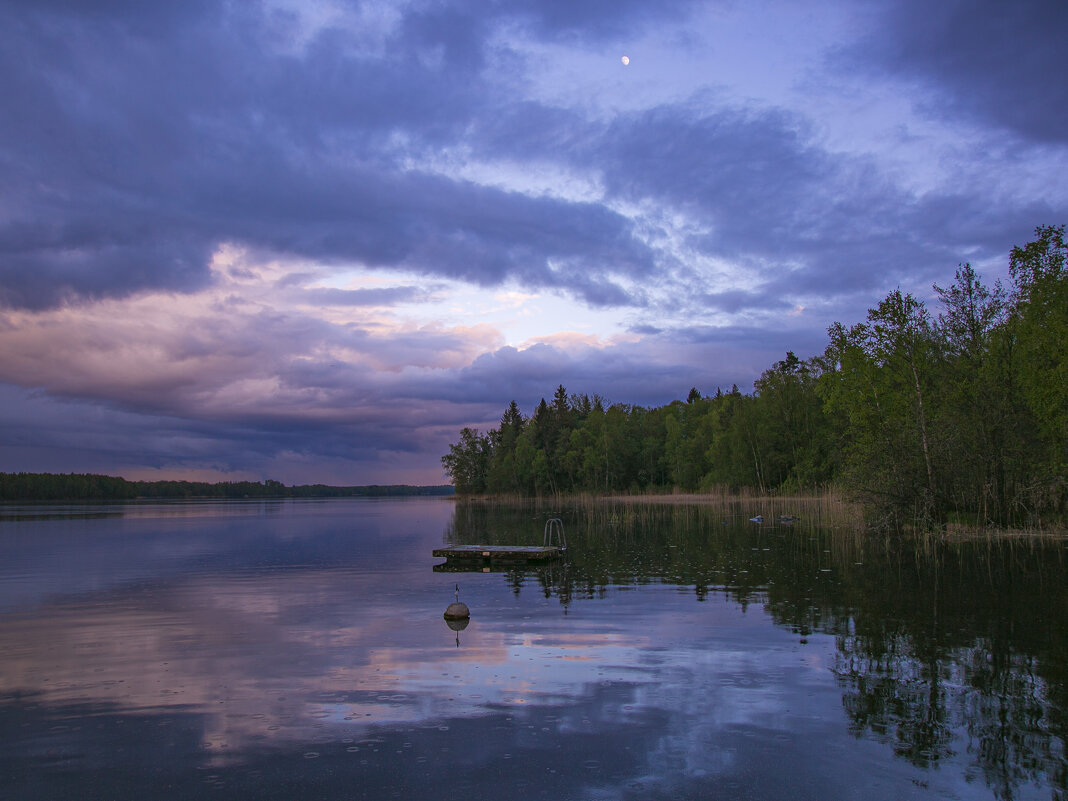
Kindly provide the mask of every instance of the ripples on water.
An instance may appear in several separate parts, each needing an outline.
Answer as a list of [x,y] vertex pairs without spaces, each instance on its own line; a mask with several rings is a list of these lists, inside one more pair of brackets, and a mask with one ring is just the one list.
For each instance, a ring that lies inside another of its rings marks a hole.
[[[540,544],[543,510],[460,506],[441,499],[0,507],[0,798],[392,798],[792,798],[1052,798],[1065,794],[1066,596],[1065,543],[995,545],[979,543],[904,549],[818,525],[810,514],[791,524],[750,524],[753,509],[698,507],[596,507],[553,510],[566,521],[570,557],[553,567],[452,573],[435,571],[431,550],[443,542]],[[441,619],[457,583],[473,618],[458,632]]]

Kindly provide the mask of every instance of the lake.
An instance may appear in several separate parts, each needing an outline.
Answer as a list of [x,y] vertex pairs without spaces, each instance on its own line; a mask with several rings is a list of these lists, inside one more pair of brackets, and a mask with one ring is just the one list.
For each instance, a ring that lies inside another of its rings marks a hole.
[[[1064,750],[1068,702],[1068,548],[1063,540],[906,545],[865,537],[806,509],[788,523],[758,501],[730,506],[471,506],[444,498],[0,507],[0,797],[15,799],[669,799],[1064,799],[1068,782]],[[491,567],[453,572],[430,552],[451,543],[539,544],[548,518],[562,518],[569,545],[566,560],[544,567]],[[442,617],[458,586],[472,618],[456,631]]]

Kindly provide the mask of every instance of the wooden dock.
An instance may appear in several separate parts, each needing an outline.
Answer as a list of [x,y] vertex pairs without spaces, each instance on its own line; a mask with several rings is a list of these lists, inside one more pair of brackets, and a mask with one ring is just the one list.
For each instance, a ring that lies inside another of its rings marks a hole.
[[432,551],[433,556],[446,558],[447,562],[443,565],[439,565],[434,569],[449,570],[456,565],[484,565],[488,563],[545,563],[562,557],[567,548],[562,521],[558,518],[552,518],[545,523],[542,546],[481,545],[477,544],[446,546]]
[[452,560],[536,562],[544,562],[559,558],[562,554],[564,549],[558,546],[516,546],[494,545],[454,545],[433,550],[432,555]]

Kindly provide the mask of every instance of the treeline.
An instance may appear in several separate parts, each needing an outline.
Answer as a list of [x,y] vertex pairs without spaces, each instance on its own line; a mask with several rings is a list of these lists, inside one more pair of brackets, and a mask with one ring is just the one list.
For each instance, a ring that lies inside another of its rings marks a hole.
[[454,490],[450,485],[431,486],[379,485],[334,487],[320,484],[287,486],[277,481],[249,482],[130,481],[117,477],[89,474],[0,473],[0,501],[132,500],[137,498],[156,499],[200,499],[370,497],[444,495],[452,494]]
[[954,517],[983,525],[1030,526],[1066,521],[1066,467],[1068,448],[1068,279],[1063,225],[1036,228],[1036,240],[1010,252],[1011,288],[986,285],[970,265],[962,265],[950,287],[934,286],[940,304],[935,315],[913,296],[895,289],[856,325],[833,324],[825,352],[803,361],[790,352],[761,375],[748,395],[735,388],[709,396],[691,388],[686,400],[651,409],[568,393],[562,385],[527,418],[512,401],[497,427],[485,433],[466,427],[441,461],[460,494],[513,494],[529,496],[576,493],[660,492],[750,487],[762,493],[806,492],[833,484],[865,503],[874,524],[892,528],[905,526],[940,527]]

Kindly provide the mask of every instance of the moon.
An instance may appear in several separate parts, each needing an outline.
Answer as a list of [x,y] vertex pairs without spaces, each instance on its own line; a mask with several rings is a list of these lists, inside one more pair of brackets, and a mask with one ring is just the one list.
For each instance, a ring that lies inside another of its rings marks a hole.
[[621,59],[622,64],[625,66],[629,64],[630,60],[628,56],[624,55]]

